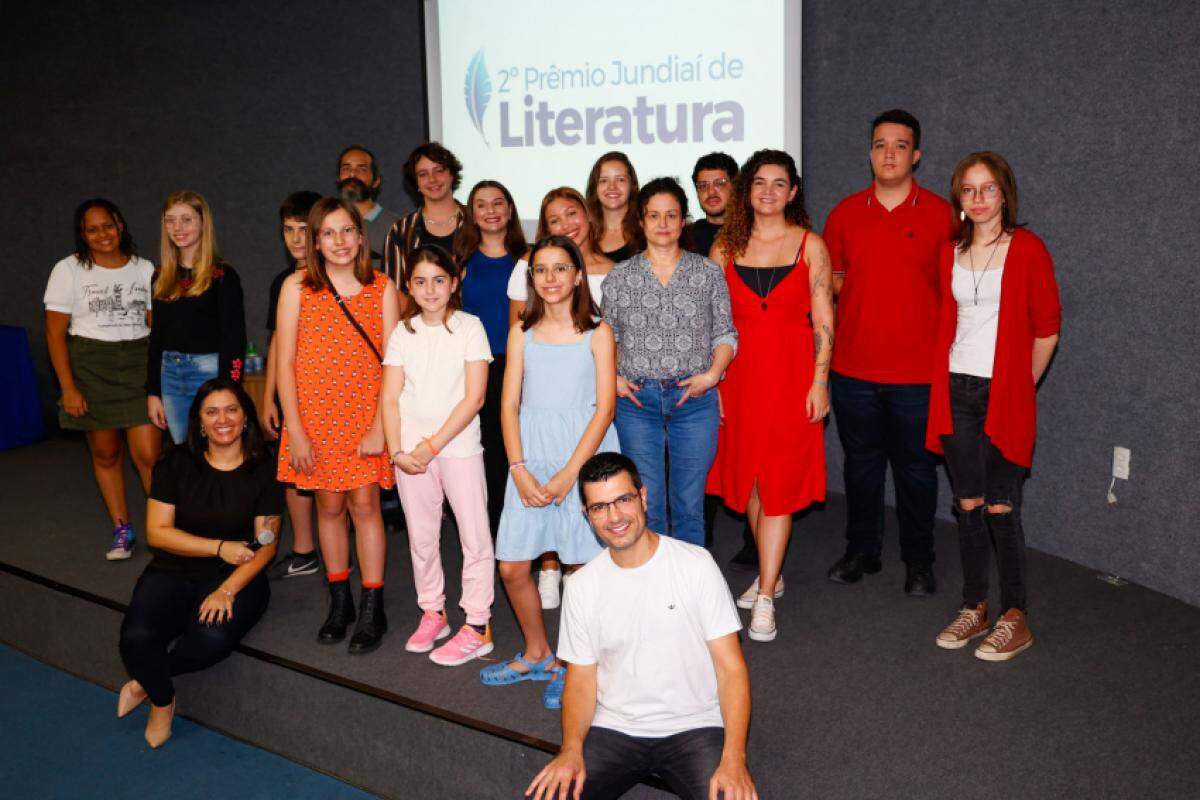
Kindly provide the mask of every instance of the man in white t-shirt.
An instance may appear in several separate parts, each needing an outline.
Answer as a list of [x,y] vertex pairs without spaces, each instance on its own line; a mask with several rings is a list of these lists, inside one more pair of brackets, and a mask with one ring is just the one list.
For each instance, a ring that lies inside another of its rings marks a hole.
[[568,664],[562,707],[563,745],[560,753],[535,778],[525,793],[537,800],[552,798],[616,798],[653,773],[661,777],[679,797],[701,800],[719,796],[729,800],[750,800],[758,797],[745,763],[745,745],[751,705],[748,674],[738,638],[740,623],[729,588],[711,556],[704,549],[646,529],[646,491],[633,460],[616,453],[599,453],[583,465],[577,478],[586,516],[607,549],[572,575],[564,596],[557,657]]

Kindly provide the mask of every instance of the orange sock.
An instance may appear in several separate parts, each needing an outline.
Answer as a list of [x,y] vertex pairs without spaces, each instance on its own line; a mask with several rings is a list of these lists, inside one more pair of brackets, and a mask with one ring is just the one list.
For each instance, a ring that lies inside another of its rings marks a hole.
[[347,581],[350,573],[349,569],[334,573],[327,573],[327,579],[330,583],[343,581]]
[[369,589],[381,588],[385,585],[383,581],[362,581],[362,587]]

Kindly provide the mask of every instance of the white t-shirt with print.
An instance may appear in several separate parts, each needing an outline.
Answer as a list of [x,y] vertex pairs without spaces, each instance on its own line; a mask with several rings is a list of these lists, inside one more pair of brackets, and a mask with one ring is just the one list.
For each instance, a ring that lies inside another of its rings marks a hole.
[[[519,260],[512,271],[507,286],[507,295],[510,300],[525,302],[528,298],[527,275],[529,267],[525,260]],[[593,302],[600,308],[602,297],[602,285],[608,274],[596,275],[588,273],[586,276]]]
[[148,260],[133,256],[123,267],[112,269],[94,265],[88,268],[74,254],[56,263],[51,273],[44,296],[44,305],[47,310],[71,315],[68,331],[70,335],[96,340],[112,342],[142,339],[150,334],[146,322],[146,313],[151,307],[151,285],[154,268]]
[[[387,344],[384,365],[404,367],[404,385],[399,399],[401,450],[410,451],[425,437],[435,434],[443,425],[453,409],[465,396],[465,368],[468,361],[492,362],[492,356],[484,328],[478,317],[462,311],[454,311],[445,325],[427,326],[419,315],[410,320],[414,332],[408,332],[403,322],[397,325]],[[477,414],[458,435],[441,449],[440,455],[450,457],[468,457],[482,452],[479,418]]]
[[707,643],[739,630],[741,625],[730,590],[711,555],[703,548],[661,535],[654,555],[642,566],[626,570],[614,564],[608,548],[572,575],[565,588],[557,654],[560,659],[576,665],[597,664],[597,705],[592,724],[637,737],[663,737],[703,727],[723,727],[715,669]]

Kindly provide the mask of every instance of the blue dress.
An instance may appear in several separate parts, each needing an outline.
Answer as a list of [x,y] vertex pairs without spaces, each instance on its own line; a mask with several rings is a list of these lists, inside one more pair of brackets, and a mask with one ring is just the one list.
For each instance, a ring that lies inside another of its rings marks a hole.
[[[564,466],[572,455],[595,411],[595,363],[591,348],[591,330],[578,343],[550,344],[536,342],[531,329],[524,334],[522,398],[519,419],[525,468],[543,485]],[[556,551],[560,560],[567,564],[585,564],[603,549],[583,514],[577,486],[573,485],[562,503],[538,508],[523,506],[510,473],[496,543],[496,559],[507,561],[533,560],[545,552]],[[611,424],[596,452],[619,451],[618,436]]]

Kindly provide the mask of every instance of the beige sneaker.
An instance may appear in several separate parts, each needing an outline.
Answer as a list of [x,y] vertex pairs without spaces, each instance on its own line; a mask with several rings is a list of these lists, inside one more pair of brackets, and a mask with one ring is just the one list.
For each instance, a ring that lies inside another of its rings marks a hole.
[[958,615],[954,621],[940,632],[936,638],[935,643],[940,647],[947,649],[960,649],[973,639],[986,633],[989,626],[986,601],[974,607],[965,607],[959,610]]
[[975,652],[976,657],[988,661],[1008,661],[1030,647],[1034,640],[1026,622],[1024,613],[1018,609],[1014,608],[1008,610],[999,620],[992,631]]
[[[753,582],[744,593],[737,598],[736,604],[739,608],[746,609],[752,609],[759,592],[759,579],[757,576]],[[778,599],[782,597],[784,593],[784,581],[781,575],[776,581],[773,599]]]
[[755,641],[766,642],[774,640],[777,634],[775,619],[773,600],[765,595],[758,595],[754,603],[748,634],[749,638]]

